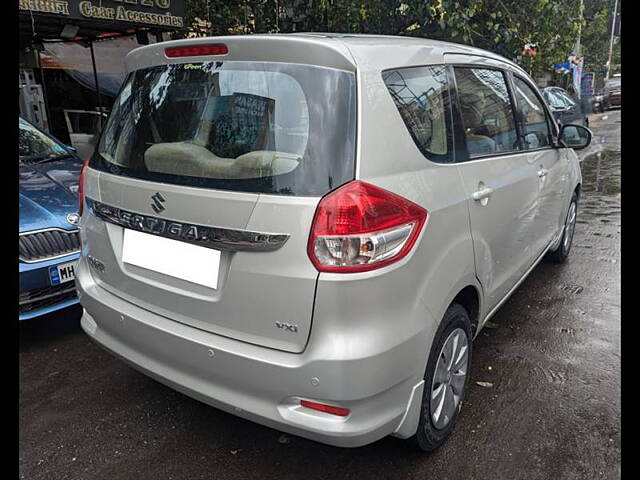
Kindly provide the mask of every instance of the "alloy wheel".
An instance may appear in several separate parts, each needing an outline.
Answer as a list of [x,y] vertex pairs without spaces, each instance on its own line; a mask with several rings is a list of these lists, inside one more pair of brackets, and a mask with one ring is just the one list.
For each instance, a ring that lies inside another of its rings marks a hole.
[[469,348],[467,336],[463,329],[457,327],[447,338],[440,352],[435,370],[431,388],[430,406],[432,423],[436,429],[442,429],[446,427],[454,416],[457,408],[459,407],[466,381],[469,359]]
[[572,202],[570,206],[569,210],[565,224],[564,239],[563,240],[564,244],[564,248],[565,254],[568,254],[571,245],[576,223],[577,213],[577,206],[575,202]]

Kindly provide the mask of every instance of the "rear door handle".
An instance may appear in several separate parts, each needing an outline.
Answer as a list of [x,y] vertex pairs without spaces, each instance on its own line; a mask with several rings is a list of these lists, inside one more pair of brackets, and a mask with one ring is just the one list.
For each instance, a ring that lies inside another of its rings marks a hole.
[[473,200],[478,201],[490,197],[493,192],[493,188],[489,187],[486,187],[473,193],[472,196]]
[[544,168],[540,168],[542,169],[538,170],[537,175],[542,178],[543,177],[544,177],[548,174],[548,170]]

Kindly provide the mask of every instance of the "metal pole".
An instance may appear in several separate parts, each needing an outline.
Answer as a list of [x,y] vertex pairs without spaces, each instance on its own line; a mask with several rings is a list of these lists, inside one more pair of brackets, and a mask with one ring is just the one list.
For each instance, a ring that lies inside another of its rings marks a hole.
[[45,123],[46,127],[45,130],[50,133],[51,129],[50,123],[52,123],[52,119],[48,99],[44,75],[44,71],[42,67],[41,61],[40,50],[36,47],[35,52],[37,59],[37,64],[41,79],[45,104]]
[[99,88],[98,78],[93,45],[93,39],[89,39],[90,50],[91,56],[92,65],[97,96],[97,109],[99,113],[99,127],[102,128],[102,115],[101,98]]
[[579,15],[579,20],[578,31],[577,36],[576,49],[575,53],[576,57],[579,57],[581,52],[581,33],[583,17],[583,11],[584,7],[583,0],[580,0]]
[[583,0],[580,0],[579,15],[579,22],[578,29],[575,55],[578,66],[580,70],[580,77],[578,80],[578,86],[576,94],[579,100],[581,97],[581,80],[583,63],[581,57],[581,33],[583,17],[583,13],[584,5]]
[[211,36],[211,31],[212,27],[210,19],[210,0],[207,0],[207,15],[206,36]]
[[248,20],[247,5],[247,1],[245,0],[244,3],[244,33],[247,33],[248,31]]
[[617,15],[617,6],[618,0],[615,0],[614,11],[612,22],[611,30],[610,45],[607,66],[606,81],[610,78],[611,65],[612,55],[613,44],[615,28],[615,24]]

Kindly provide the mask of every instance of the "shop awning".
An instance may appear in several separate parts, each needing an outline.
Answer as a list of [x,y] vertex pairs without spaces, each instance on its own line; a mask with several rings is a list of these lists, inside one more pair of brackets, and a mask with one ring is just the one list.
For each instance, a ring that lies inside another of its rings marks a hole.
[[95,37],[104,32],[124,32],[134,29],[147,29],[154,32],[184,30],[184,0],[133,0],[129,1],[117,0],[19,0],[19,26],[21,38],[64,38],[63,29],[68,25],[66,34],[73,31],[73,36]]

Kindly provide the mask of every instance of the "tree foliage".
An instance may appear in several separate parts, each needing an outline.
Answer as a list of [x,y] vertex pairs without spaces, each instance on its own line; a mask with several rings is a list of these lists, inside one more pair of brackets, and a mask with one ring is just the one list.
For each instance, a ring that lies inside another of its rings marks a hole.
[[[565,62],[574,48],[580,23],[579,10],[580,0],[185,0],[188,25],[199,19],[199,34],[219,35],[223,34],[316,31],[416,36],[467,44],[490,50],[516,61],[533,74],[548,71],[553,63]],[[582,23],[585,51],[596,62],[602,63],[603,52],[608,53],[608,45],[606,27],[613,9],[613,0],[585,0],[585,18]],[[522,52],[525,43],[537,44],[537,56],[523,56]]]
[[[590,71],[596,74],[596,83],[600,85],[604,79],[609,52],[610,38],[614,6],[614,1],[588,0],[585,3],[585,11],[584,13],[585,23],[582,36],[583,46],[582,52],[585,59],[585,71]],[[613,53],[611,74],[620,72],[621,55],[619,38],[614,37]],[[620,0],[617,7],[620,8]]]

